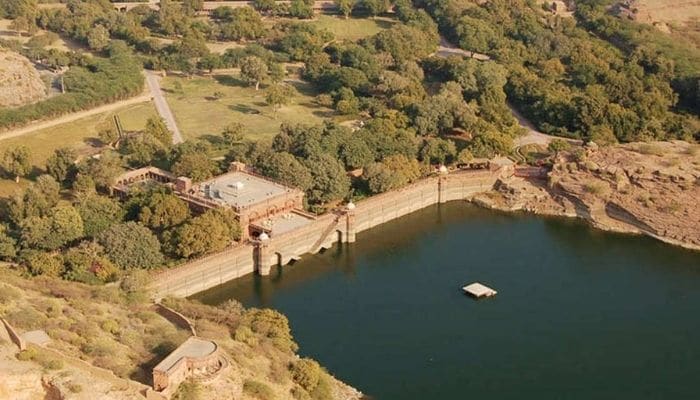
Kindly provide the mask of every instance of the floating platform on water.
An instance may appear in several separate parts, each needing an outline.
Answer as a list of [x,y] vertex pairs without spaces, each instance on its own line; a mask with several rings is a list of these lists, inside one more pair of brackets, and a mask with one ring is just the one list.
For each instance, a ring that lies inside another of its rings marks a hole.
[[480,283],[476,282],[463,287],[462,289],[465,293],[470,295],[476,298],[491,297],[497,294],[498,292]]

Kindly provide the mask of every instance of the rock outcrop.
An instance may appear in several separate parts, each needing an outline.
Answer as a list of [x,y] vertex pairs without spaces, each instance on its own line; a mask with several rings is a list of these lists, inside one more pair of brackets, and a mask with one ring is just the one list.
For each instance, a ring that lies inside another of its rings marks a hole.
[[47,94],[46,86],[40,77],[38,72],[27,58],[17,53],[6,50],[0,49],[0,107],[13,107],[31,103],[45,98]]
[[499,182],[495,192],[475,197],[474,202],[493,208],[508,210],[522,210],[542,214],[575,216],[586,219],[595,227],[612,231],[645,234],[669,243],[693,249],[700,249],[700,209],[697,204],[700,197],[700,146],[680,141],[669,142],[637,143],[601,148],[590,146],[581,154],[564,153],[559,156],[547,178],[541,181],[513,178]]

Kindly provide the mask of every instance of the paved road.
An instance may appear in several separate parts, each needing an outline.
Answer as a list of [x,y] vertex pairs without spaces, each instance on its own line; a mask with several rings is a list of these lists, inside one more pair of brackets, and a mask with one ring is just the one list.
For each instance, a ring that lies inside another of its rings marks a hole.
[[150,95],[142,95],[140,96],[124,100],[87,110],[65,115],[61,117],[47,121],[39,122],[5,132],[0,132],[0,141],[24,135],[39,130],[52,127],[94,115],[99,114],[121,108],[130,105],[150,101]]
[[168,104],[164,97],[160,85],[159,76],[155,73],[151,71],[146,71],[146,80],[157,110],[163,120],[170,131],[172,132],[174,144],[182,143],[184,141]]

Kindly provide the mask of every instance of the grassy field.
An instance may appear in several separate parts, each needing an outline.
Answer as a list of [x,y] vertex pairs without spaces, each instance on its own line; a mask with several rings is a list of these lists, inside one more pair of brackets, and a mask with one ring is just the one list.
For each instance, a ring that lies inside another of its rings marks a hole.
[[383,30],[391,28],[395,22],[393,19],[380,17],[375,19],[365,18],[353,18],[345,19],[341,16],[319,14],[315,20],[310,22],[320,28],[332,32],[337,40],[344,40],[355,41],[367,37],[372,36]]
[[[246,127],[244,135],[253,140],[272,137],[277,133],[282,123],[318,123],[333,116],[333,110],[317,106],[313,102],[314,92],[308,83],[297,81],[289,82],[298,90],[290,104],[274,112],[265,102],[264,85],[257,93],[253,88],[246,85],[234,75],[217,75],[213,77],[204,77],[186,78],[170,76],[163,79],[163,87],[166,92],[166,97],[183,135],[186,139],[220,134],[224,127],[233,122],[240,122]],[[224,96],[216,101],[213,96],[215,92],[221,92]]]
[[[390,18],[380,17],[375,19],[367,18],[352,18],[346,19],[342,16],[325,14],[319,14],[312,20],[300,20],[315,25],[319,28],[325,29],[333,33],[336,40],[345,40],[354,41],[371,36],[383,30],[391,28],[396,21]],[[264,20],[269,28],[281,22],[301,22],[297,19],[283,18],[272,18]]]
[[[156,115],[155,109],[152,103],[142,103],[125,107],[115,112],[110,112],[89,117],[72,122],[41,130],[11,139],[0,140],[0,149],[20,145],[25,145],[31,150],[32,164],[36,167],[35,174],[44,168],[45,161],[57,148],[69,146],[81,152],[88,152],[96,140],[98,131],[107,124],[111,123],[113,115],[118,115],[125,130],[139,130],[144,127],[147,119],[152,116]],[[25,186],[29,182],[24,180],[18,185],[13,181],[0,178],[0,197],[5,197]]]

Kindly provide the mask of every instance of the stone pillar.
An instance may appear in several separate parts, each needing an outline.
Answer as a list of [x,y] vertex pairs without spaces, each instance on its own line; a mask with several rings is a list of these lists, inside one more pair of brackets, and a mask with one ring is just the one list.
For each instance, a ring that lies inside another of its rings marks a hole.
[[356,240],[355,214],[354,211],[348,211],[346,214],[346,228],[345,243],[354,243]]
[[345,238],[345,243],[354,243],[356,240],[355,212],[356,205],[351,201],[346,205],[345,210],[346,227]]
[[256,270],[260,276],[268,276],[271,271],[270,257],[273,252],[271,241],[264,232],[256,244],[257,249]]
[[446,184],[447,177],[445,176],[439,176],[438,179],[438,204],[442,204],[447,202],[445,191],[446,193],[447,182]]
[[446,194],[447,184],[447,177],[448,171],[447,166],[441,165],[438,170],[439,175],[438,178],[438,204],[442,204],[447,202]]

